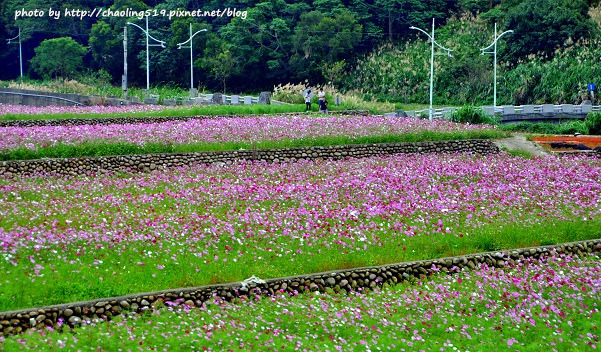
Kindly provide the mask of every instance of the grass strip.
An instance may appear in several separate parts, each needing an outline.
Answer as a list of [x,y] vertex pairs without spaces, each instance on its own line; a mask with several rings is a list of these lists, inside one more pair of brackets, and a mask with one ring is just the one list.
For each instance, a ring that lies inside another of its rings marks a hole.
[[[250,142],[241,141],[239,142],[198,143],[176,145],[172,144],[150,143],[139,145],[124,143],[91,142],[74,145],[61,144],[40,148],[34,150],[23,147],[0,153],[0,161],[19,160],[28,160],[46,158],[96,157],[100,156],[169,153],[202,152],[220,151],[246,149],[250,150],[254,145]],[[328,136],[277,141],[271,140],[259,141],[254,144],[257,149],[285,148],[358,144],[440,141],[453,140],[486,139],[506,138],[507,133],[499,130],[477,130],[475,131],[440,132],[423,131],[415,134],[396,134],[363,136],[359,137],[339,136]]]
[[[299,247],[296,243],[281,244],[296,254],[279,256],[277,251],[267,251],[257,248],[262,244],[259,238],[256,247],[244,247],[245,255],[236,259],[227,249],[215,248],[211,256],[198,257],[192,250],[178,251],[179,245],[165,241],[161,250],[156,253],[147,251],[145,244],[132,242],[125,247],[131,248],[118,254],[111,245],[94,248],[83,242],[79,245],[70,245],[68,249],[55,244],[36,254],[36,264],[42,266],[35,273],[27,269],[12,266],[6,261],[0,263],[0,271],[7,273],[5,279],[11,283],[3,285],[0,295],[0,311],[5,311],[85,300],[184,287],[189,287],[241,281],[253,275],[263,278],[273,278],[352,268],[431,259],[493,251],[548,245],[601,238],[601,220],[582,221],[573,219],[557,221],[549,220],[528,226],[518,225],[501,225],[496,222],[476,229],[463,226],[454,229],[453,234],[409,237],[388,234],[381,237],[382,246],[373,246],[358,250],[342,250],[337,246],[319,248],[317,252],[309,253],[311,247],[302,246],[304,251],[298,252]],[[17,256],[25,257],[28,252],[22,252]]]

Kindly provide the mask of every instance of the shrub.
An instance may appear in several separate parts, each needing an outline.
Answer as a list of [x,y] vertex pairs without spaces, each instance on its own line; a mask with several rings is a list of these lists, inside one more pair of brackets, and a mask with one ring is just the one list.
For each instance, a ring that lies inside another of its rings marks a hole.
[[451,113],[450,116],[451,121],[460,123],[483,124],[491,124],[495,125],[498,124],[498,121],[495,117],[487,115],[480,107],[476,107],[472,105],[466,105]]
[[599,112],[594,112],[596,113],[592,113],[588,114],[588,115],[584,121],[584,126],[586,127],[588,134],[601,135],[601,113]]
[[573,134],[577,133],[584,134],[589,134],[585,121],[572,120],[558,125],[551,123],[541,123],[521,122],[516,124],[512,124],[501,126],[502,130],[514,132],[521,132],[541,134]]
[[585,123],[582,121],[576,120],[572,120],[570,121],[565,123],[558,126],[558,134],[576,134],[574,133],[587,134],[588,132],[588,128],[587,130]]

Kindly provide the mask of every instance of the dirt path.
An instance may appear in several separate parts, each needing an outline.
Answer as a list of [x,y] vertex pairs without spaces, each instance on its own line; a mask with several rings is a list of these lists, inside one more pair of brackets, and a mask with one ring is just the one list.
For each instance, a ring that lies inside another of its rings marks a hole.
[[541,156],[550,155],[540,145],[534,142],[530,141],[526,139],[525,135],[517,133],[514,133],[511,137],[502,139],[497,139],[493,141],[499,148],[506,148],[509,150],[524,150],[530,153],[535,156]]

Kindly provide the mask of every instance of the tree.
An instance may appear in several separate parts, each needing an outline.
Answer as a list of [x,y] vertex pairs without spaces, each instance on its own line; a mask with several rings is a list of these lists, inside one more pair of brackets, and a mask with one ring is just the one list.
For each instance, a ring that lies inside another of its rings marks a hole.
[[339,82],[341,81],[341,77],[344,75],[347,65],[345,60],[341,60],[343,61],[339,61],[329,64],[325,64],[322,69],[322,74],[326,79],[332,86],[336,87]]
[[474,15],[481,13],[484,13],[493,9],[493,7],[499,4],[501,0],[459,0],[459,6],[460,10],[465,12],[469,12]]
[[36,72],[44,77],[55,77],[59,76],[65,79],[72,76],[77,70],[83,67],[83,55],[88,51],[85,47],[79,44],[70,37],[63,37],[59,38],[44,40],[35,50],[35,55],[30,61]]
[[108,72],[114,77],[120,77],[123,70],[123,46],[122,37],[106,22],[101,20],[93,25],[90,32],[89,45],[92,53],[93,61],[95,68],[103,69]]
[[238,73],[239,67],[235,59],[225,43],[216,41],[212,41],[208,43],[208,49],[205,57],[199,59],[201,67],[217,80],[219,80],[223,85],[223,93],[226,94],[226,83],[229,77]]
[[308,12],[302,15],[299,23],[296,27],[292,39],[295,53],[291,59],[291,63],[296,69],[297,77],[301,79],[308,78],[314,78],[315,75],[322,76],[322,66],[352,57],[354,47],[360,42],[362,35],[362,27],[355,19],[352,13],[345,10],[340,12],[334,17],[327,17],[317,11]]
[[551,59],[554,55],[555,50],[560,47],[565,47],[569,41],[573,43],[582,38],[590,37],[594,27],[589,15],[587,3],[583,0],[508,0],[504,5],[506,11],[505,28],[515,30],[508,44],[508,51],[505,57],[515,63],[520,59],[524,59],[530,54],[540,54],[547,59]]
[[374,5],[371,10],[375,13],[374,18],[387,33],[390,41],[394,39],[395,35],[407,31],[410,26],[424,27],[431,23],[431,18],[446,18],[453,9],[449,4],[451,2],[444,0],[430,0],[426,1],[420,0],[374,0]]
[[257,3],[255,7],[248,9],[247,19],[243,20],[236,18],[232,19],[230,23],[220,29],[220,37],[227,43],[232,55],[241,66],[240,69],[245,72],[242,86],[246,88],[256,88],[258,83],[265,85],[275,84],[290,75],[289,61],[291,53],[291,30],[296,22],[297,15],[307,9],[302,4],[288,5],[284,0],[275,0],[273,1],[265,1]]

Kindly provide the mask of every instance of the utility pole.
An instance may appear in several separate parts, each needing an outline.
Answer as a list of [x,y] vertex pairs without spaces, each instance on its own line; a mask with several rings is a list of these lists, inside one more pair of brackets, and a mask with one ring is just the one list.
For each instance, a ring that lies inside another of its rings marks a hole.
[[[504,32],[497,37],[497,23],[495,22],[494,36],[494,40],[492,44],[485,48],[479,49],[482,51],[481,55],[488,54],[494,54],[493,64],[494,68],[493,70],[494,72],[493,77],[494,75],[493,101],[494,108],[497,106],[496,100],[497,94],[497,42],[502,36],[506,34],[513,33],[513,30],[509,30]],[[485,51],[491,48],[492,46],[494,51]]]
[[[165,49],[165,42],[157,39],[151,36],[148,31],[148,16],[146,16],[146,30],[139,26],[133,23],[129,22],[128,21],[127,25],[132,25],[138,28],[143,31],[146,35],[146,58],[147,88],[147,92],[150,92],[149,85],[149,64],[150,66],[149,57],[149,46],[160,46]],[[153,39],[155,41],[160,44],[149,44],[149,38]]]
[[452,50],[446,48],[437,43],[434,38],[435,19],[433,17],[432,22],[432,30],[431,35],[419,28],[412,26],[411,25],[410,29],[418,30],[425,34],[430,39],[431,43],[431,54],[430,77],[430,93],[429,91],[430,99],[429,116],[429,120],[432,121],[433,117],[433,81],[434,67],[435,45],[446,52],[446,54],[436,54],[439,55],[444,55],[452,57],[451,52]]
[[[193,34],[192,33],[192,23],[190,23],[190,35],[189,39],[185,42],[177,44],[178,45],[178,49],[186,48],[190,48],[190,69],[191,73],[190,82],[190,89],[192,92],[193,86],[193,42],[192,40],[194,36],[201,32],[206,32],[207,30],[208,29],[203,29],[198,31]],[[187,43],[190,42],[190,46],[182,46]]]
[[20,27],[18,27],[18,36],[14,37],[15,38],[8,39],[8,44],[12,43],[10,42],[17,39],[18,37],[19,43],[19,47],[20,65],[20,77],[22,80],[23,76],[23,69],[22,52],[22,48],[20,31]]
[[125,24],[124,29],[124,38],[123,42],[124,54],[124,73],[122,77],[122,81],[123,99],[127,101],[127,88],[128,84],[127,79],[128,81],[127,58],[127,27]]

